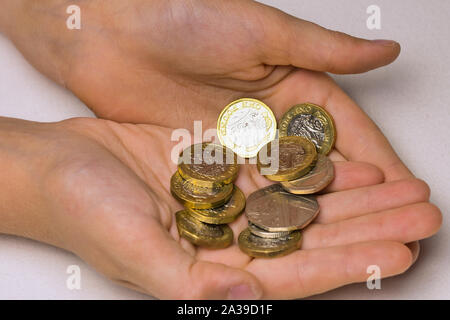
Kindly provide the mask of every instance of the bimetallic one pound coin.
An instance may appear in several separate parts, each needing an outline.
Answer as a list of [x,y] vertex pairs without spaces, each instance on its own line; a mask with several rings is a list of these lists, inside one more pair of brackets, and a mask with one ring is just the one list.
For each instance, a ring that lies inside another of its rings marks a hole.
[[190,208],[207,209],[220,206],[226,203],[231,197],[233,189],[233,184],[227,184],[221,187],[206,188],[197,186],[184,179],[176,172],[172,177],[170,186],[172,195],[186,207]]
[[233,182],[236,178],[238,173],[239,167],[236,156],[233,151],[220,145],[207,142],[192,145],[184,150],[179,157],[178,170],[179,174],[186,180],[198,186],[212,188],[210,187],[219,186]]
[[276,137],[276,119],[271,109],[261,101],[249,98],[244,98],[232,102],[226,106],[219,116],[217,124],[217,131],[218,137],[221,143],[232,150],[238,155],[244,158],[250,158],[256,156],[259,150],[265,145]]
[[281,186],[287,191],[294,194],[310,194],[318,192],[322,190],[330,184],[334,178],[334,167],[332,162],[326,155],[319,154],[315,167],[306,175],[295,180],[290,181],[286,181],[280,182]]
[[176,213],[176,221],[179,235],[196,245],[211,248],[225,248],[232,244],[233,240],[233,233],[231,229],[228,225],[212,225],[201,222],[192,217],[185,209]]
[[317,105],[309,103],[305,103],[294,106],[284,114],[279,124],[279,136],[302,136],[312,141],[316,145],[318,153],[327,155],[334,146],[336,134],[335,126],[331,115],[321,107]]
[[319,212],[319,204],[314,196],[302,196],[292,194],[286,191],[278,184],[274,184],[254,192],[247,199],[246,212],[246,216],[250,222],[263,229],[272,232],[287,231],[291,231],[304,228],[313,221]]
[[230,223],[233,221],[241,214],[245,207],[245,196],[241,190],[236,186],[234,186],[234,190],[232,195],[229,201],[220,207],[207,209],[199,209],[189,208],[188,211],[195,218],[200,221],[211,224],[225,224]]
[[287,236],[280,238],[264,238],[255,235],[247,228],[241,232],[238,238],[238,243],[241,250],[248,255],[257,258],[272,258],[284,256],[300,248],[301,246],[302,236],[300,231],[296,231],[290,232]]
[[270,232],[260,228],[252,223],[250,222],[249,221],[249,226],[248,228],[252,234],[264,238],[269,238],[273,239],[275,238],[286,237],[290,232],[291,231],[277,232]]
[[306,138],[297,136],[286,136],[273,141],[260,150],[258,154],[257,165],[259,172],[267,178],[273,181],[287,181],[296,179],[308,173],[312,169],[317,158],[316,146]]

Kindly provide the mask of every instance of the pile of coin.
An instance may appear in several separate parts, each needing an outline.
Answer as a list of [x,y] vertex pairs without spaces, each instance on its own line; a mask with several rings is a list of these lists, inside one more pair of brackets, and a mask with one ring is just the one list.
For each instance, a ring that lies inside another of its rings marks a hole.
[[258,152],[257,164],[259,172],[267,178],[278,183],[256,191],[249,196],[247,200],[246,215],[250,224],[239,236],[238,242],[242,251],[253,257],[280,257],[300,248],[302,236],[300,230],[304,228],[314,220],[320,210],[318,202],[312,194],[320,191],[330,184],[334,177],[334,167],[327,155],[333,147],[336,135],[332,118],[323,108],[312,104],[301,104],[293,107],[283,116],[280,122],[280,128],[279,139],[270,142]]
[[239,169],[234,152],[227,148],[216,144],[205,142],[206,143],[194,144],[187,148],[180,154],[177,171],[171,178],[171,194],[184,205],[185,209],[176,213],[176,221],[179,235],[196,245],[211,248],[224,248],[233,243],[233,231],[227,224],[235,220],[245,208],[245,197],[241,190],[232,183],[237,177]]
[[332,118],[324,109],[316,105],[308,103],[296,105],[284,114],[279,124],[279,136],[276,140],[277,122],[271,109],[262,102],[255,99],[245,98],[234,101],[226,106],[219,116],[217,127],[218,137],[222,145],[210,143],[195,144],[187,148],[180,154],[177,172],[171,177],[171,191],[173,196],[184,205],[185,209],[176,213],[176,220],[179,234],[193,244],[211,248],[224,248],[233,243],[233,232],[227,224],[233,221],[239,216],[246,206],[245,196],[239,188],[233,184],[239,170],[236,155],[245,158],[257,157],[257,165],[259,172],[267,178],[278,183],[256,191],[247,198],[246,216],[250,225],[238,237],[239,248],[252,257],[280,257],[300,248],[302,237],[301,230],[311,223],[320,211],[319,205],[313,194],[323,190],[334,179],[334,167],[327,155],[333,148],[336,134]]

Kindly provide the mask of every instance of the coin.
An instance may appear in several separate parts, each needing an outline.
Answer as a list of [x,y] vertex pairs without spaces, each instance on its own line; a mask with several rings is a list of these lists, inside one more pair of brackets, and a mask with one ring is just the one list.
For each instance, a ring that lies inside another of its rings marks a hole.
[[220,206],[226,203],[230,199],[233,189],[233,184],[227,184],[221,187],[206,188],[197,186],[182,178],[177,171],[172,177],[170,186],[172,195],[186,207],[201,209],[206,209]]
[[291,231],[275,232],[270,232],[260,228],[252,223],[250,222],[249,221],[249,226],[248,228],[252,234],[253,234],[260,237],[267,238],[271,238],[271,239],[283,237],[287,236],[290,232]]
[[[286,136],[268,143],[267,147],[262,148],[258,154],[258,158],[257,165],[259,172],[267,178],[273,181],[286,181],[296,179],[308,173],[312,168],[317,158],[317,152],[314,144],[305,138],[297,136]],[[262,160],[267,163],[263,165]]]
[[219,186],[233,182],[236,178],[238,173],[239,167],[237,163],[236,155],[231,150],[220,145],[207,142],[192,145],[184,150],[179,157],[178,171],[182,178],[198,186],[212,188],[210,187]]
[[314,196],[303,196],[291,194],[286,191],[278,184],[274,184],[254,192],[247,198],[246,213],[248,220],[262,229],[273,232],[284,231],[290,231],[304,228],[316,217],[319,211],[319,205]]
[[321,107],[310,103],[304,103],[293,106],[290,110],[285,113],[280,121],[279,128],[279,136],[302,136],[312,141],[316,146],[318,153],[324,154],[328,154],[334,146],[336,134],[334,122],[330,114]]
[[281,186],[287,191],[294,194],[310,194],[318,192],[322,190],[329,185],[334,178],[334,167],[332,162],[326,155],[319,154],[315,167],[306,175],[295,180],[290,181],[286,181],[280,182]]
[[249,98],[244,98],[232,102],[225,107],[219,116],[217,124],[217,131],[218,137],[221,143],[235,152],[235,153],[244,158],[250,158],[256,156],[258,152],[262,147],[275,138],[276,134],[276,119],[271,109],[261,101]]
[[300,248],[301,244],[302,236],[300,231],[294,231],[289,233],[286,237],[276,238],[275,239],[259,237],[251,233],[249,228],[247,228],[241,232],[238,238],[238,243],[241,250],[248,255],[257,258],[272,258],[284,256]]
[[241,190],[236,186],[234,186],[234,190],[232,195],[229,201],[222,206],[216,208],[204,209],[199,209],[189,208],[188,210],[190,214],[194,216],[198,220],[206,223],[213,224],[224,224],[229,223],[235,220],[242,212],[245,207],[245,196]]
[[225,248],[232,244],[233,240],[233,233],[231,228],[227,225],[212,225],[201,222],[192,217],[186,210],[176,212],[176,221],[179,235],[196,245],[211,248]]

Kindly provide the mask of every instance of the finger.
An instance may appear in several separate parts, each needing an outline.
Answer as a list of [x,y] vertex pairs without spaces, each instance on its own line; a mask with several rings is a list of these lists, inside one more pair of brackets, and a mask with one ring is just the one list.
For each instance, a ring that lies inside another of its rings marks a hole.
[[366,243],[360,243],[331,248],[308,250],[300,250],[284,257],[273,259],[255,259],[248,265],[247,270],[253,273],[261,282],[264,289],[264,299],[284,299],[299,298],[324,292],[350,283],[366,281],[370,275],[367,271],[368,266],[375,265],[381,269],[381,277],[387,277],[402,273],[411,265],[412,258],[411,251],[404,245],[396,242],[375,241]]
[[198,260],[183,250],[167,231],[160,226],[158,222],[141,224],[140,228],[151,230],[151,236],[145,241],[140,241],[135,252],[127,253],[133,257],[129,259],[129,264],[135,269],[129,273],[134,275],[132,283],[137,283],[148,292],[155,296],[165,299],[258,299],[262,293],[258,280],[252,275],[244,270],[227,266],[222,264],[203,261]]
[[352,243],[369,241],[384,240],[394,241],[406,243],[426,238],[436,233],[439,229],[442,222],[442,215],[437,207],[427,202],[422,202],[380,212],[354,218],[330,224],[314,224],[304,230],[303,235],[303,248],[308,249],[345,245]]
[[386,65],[394,61],[400,52],[400,46],[397,42],[385,40],[375,40],[371,41],[355,37],[339,32],[326,29],[314,23],[299,19],[274,8],[260,4],[257,14],[264,23],[269,25],[264,28],[264,34],[262,38],[263,62],[270,65],[291,65],[312,70],[336,73],[360,73]]
[[[384,181],[383,173],[375,166],[367,163],[347,161],[339,161],[333,162],[334,168],[334,179],[328,187],[324,189],[324,192],[333,192],[340,191],[378,184]],[[256,166],[252,165],[241,169],[239,176],[235,183],[247,196],[254,191],[274,183],[267,179],[259,173]]]
[[325,194],[317,197],[321,210],[315,222],[327,224],[351,218],[374,212],[385,210],[402,206],[413,203],[429,201],[430,191],[428,185],[420,179],[405,179],[361,188],[331,193]]
[[335,178],[329,186],[322,191],[326,193],[347,190],[382,183],[384,179],[383,173],[376,167],[368,163],[345,161],[341,161],[337,162],[333,162],[334,166]]

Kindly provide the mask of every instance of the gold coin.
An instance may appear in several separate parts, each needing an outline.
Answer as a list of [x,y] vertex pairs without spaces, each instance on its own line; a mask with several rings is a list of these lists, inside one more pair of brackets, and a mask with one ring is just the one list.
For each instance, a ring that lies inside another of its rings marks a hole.
[[226,203],[230,199],[233,189],[233,184],[228,184],[221,187],[206,188],[197,186],[184,179],[176,172],[171,179],[171,191],[172,195],[186,207],[190,208],[205,209],[216,207],[218,207]]
[[215,186],[219,186],[233,182],[236,178],[238,173],[239,167],[237,163],[236,155],[229,149],[220,145],[207,142],[192,145],[184,150],[181,154],[179,159],[178,170],[179,174],[186,180],[198,186],[211,188]]
[[257,258],[272,258],[284,256],[300,248],[301,246],[302,235],[300,231],[294,231],[288,234],[287,236],[278,238],[264,238],[255,235],[247,228],[241,232],[238,238],[239,248],[245,253],[250,256]]
[[287,181],[296,179],[308,173],[312,168],[317,158],[316,148],[312,142],[305,138],[297,136],[285,136],[271,142],[258,153],[257,162],[258,171],[267,178],[273,181]]
[[211,224],[223,224],[230,223],[233,221],[241,214],[245,207],[245,196],[241,190],[236,186],[234,186],[234,190],[232,195],[229,201],[222,206],[216,208],[204,209],[199,209],[189,208],[188,211],[193,217],[200,221]]
[[319,154],[318,159],[314,168],[306,175],[295,180],[290,181],[286,181],[280,182],[281,186],[287,191],[294,194],[310,194],[318,192],[322,190],[330,184],[334,178],[334,167],[332,162],[326,155]]
[[191,216],[186,210],[176,212],[176,221],[179,235],[196,245],[211,248],[225,248],[232,244],[233,240],[233,233],[231,228],[227,225],[212,225],[201,222]]
[[275,138],[276,134],[276,119],[271,109],[261,101],[249,98],[244,98],[232,102],[226,106],[219,116],[217,124],[217,131],[218,137],[221,143],[232,150],[238,155],[244,158],[250,158],[256,156],[258,152],[262,147]]
[[334,122],[332,116],[320,106],[310,103],[302,103],[294,106],[284,114],[279,124],[279,133],[280,137],[285,136],[302,136],[312,141],[315,145],[319,153],[327,155],[332,149],[335,143],[336,133]]

